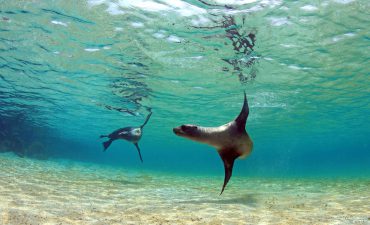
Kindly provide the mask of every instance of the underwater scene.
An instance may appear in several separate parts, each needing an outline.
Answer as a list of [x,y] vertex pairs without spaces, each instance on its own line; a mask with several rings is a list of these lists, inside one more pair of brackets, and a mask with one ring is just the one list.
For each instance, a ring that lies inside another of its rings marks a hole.
[[50,0],[43,1],[22,0],[0,0],[0,225],[37,224],[265,224],[370,224],[370,0],[330,0],[308,1],[258,0]]

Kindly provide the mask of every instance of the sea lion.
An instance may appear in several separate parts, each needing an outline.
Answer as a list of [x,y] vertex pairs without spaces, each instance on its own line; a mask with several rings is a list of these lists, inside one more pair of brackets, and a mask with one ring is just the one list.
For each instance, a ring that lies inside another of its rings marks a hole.
[[210,145],[216,148],[224,164],[225,173],[224,182],[220,195],[222,194],[226,186],[232,175],[232,172],[235,159],[240,157],[243,158],[247,157],[251,152],[253,147],[253,143],[245,129],[246,122],[249,114],[249,108],[247,98],[244,91],[244,103],[240,113],[236,119],[228,123],[218,127],[203,127],[195,125],[188,125],[188,124],[173,128],[173,131],[176,135],[187,138],[192,140]]
[[141,162],[143,162],[143,161],[138,143],[142,136],[144,126],[146,125],[150,118],[152,114],[152,112],[150,112],[146,118],[145,122],[139,127],[127,127],[118,129],[108,135],[101,135],[100,138],[107,137],[109,138],[109,140],[104,142],[103,143],[104,150],[105,152],[112,142],[118,139],[121,139],[126,140],[134,144],[136,147],[138,151]]

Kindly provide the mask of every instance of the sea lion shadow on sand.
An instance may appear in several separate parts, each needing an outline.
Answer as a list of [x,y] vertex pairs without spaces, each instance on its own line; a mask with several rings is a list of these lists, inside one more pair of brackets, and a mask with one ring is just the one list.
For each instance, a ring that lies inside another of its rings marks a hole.
[[117,183],[122,185],[126,185],[139,186],[139,185],[142,186],[144,186],[142,185],[146,183],[145,182],[139,181],[134,181],[123,179],[109,179],[109,181],[113,183]]
[[257,199],[255,195],[251,194],[244,194],[239,197],[226,199],[204,199],[194,200],[184,201],[180,201],[177,203],[192,204],[200,204],[204,203],[219,204],[238,204],[250,206],[255,207],[257,204]]

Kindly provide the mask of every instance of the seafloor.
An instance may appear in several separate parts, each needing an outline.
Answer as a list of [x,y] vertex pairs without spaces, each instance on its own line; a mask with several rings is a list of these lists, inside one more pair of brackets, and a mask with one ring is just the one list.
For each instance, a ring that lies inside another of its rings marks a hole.
[[17,157],[12,154],[0,154],[0,224],[189,224],[335,224],[370,224],[370,179],[360,179],[356,180],[346,179],[331,180],[319,179],[284,179],[250,178],[234,176],[223,195],[219,196],[222,181],[222,177],[202,176],[186,176],[145,172],[141,172],[96,165],[66,161],[41,161]]

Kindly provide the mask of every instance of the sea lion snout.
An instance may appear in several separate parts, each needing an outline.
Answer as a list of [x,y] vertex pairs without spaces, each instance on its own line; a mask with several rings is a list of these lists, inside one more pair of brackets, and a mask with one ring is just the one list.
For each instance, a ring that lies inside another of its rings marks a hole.
[[195,125],[181,125],[181,126],[174,128],[173,127],[173,132],[177,135],[182,136],[186,136],[188,137],[195,136],[199,135],[197,133],[198,127]]
[[183,133],[181,127],[182,126],[173,128],[173,132],[177,135],[179,135]]

